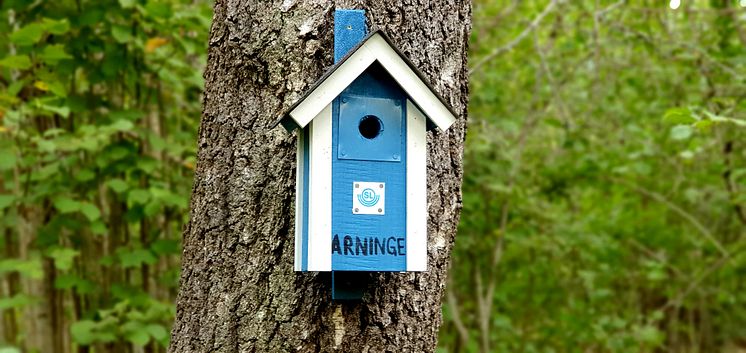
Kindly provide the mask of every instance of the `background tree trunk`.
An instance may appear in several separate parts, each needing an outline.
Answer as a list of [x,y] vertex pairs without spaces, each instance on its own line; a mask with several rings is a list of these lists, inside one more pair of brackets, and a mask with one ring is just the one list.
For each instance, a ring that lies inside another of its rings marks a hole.
[[[450,255],[461,208],[462,157],[468,94],[466,62],[471,13],[469,1],[372,1],[368,3],[321,1],[216,1],[210,38],[203,113],[199,135],[199,151],[191,204],[191,220],[184,232],[183,262],[176,320],[172,333],[170,352],[316,352],[320,351],[371,352],[429,352],[435,350],[441,318],[441,302]],[[461,116],[446,133],[428,134],[429,271],[424,273],[399,273],[371,274],[369,290],[362,302],[346,303],[331,302],[330,275],[322,273],[297,273],[293,271],[293,221],[295,158],[295,138],[280,127],[272,128],[272,124],[333,62],[333,12],[335,8],[365,8],[370,29],[383,28],[406,55],[410,57]]]

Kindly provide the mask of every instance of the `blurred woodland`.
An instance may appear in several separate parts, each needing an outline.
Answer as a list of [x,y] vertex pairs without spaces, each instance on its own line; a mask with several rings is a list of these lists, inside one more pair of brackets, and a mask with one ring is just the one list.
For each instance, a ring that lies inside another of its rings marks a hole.
[[[746,352],[746,8],[737,0],[681,0],[674,10],[668,0],[474,0],[470,59],[471,97],[464,171],[463,210],[444,303],[439,352]],[[208,0],[0,0],[0,291],[0,353],[39,352],[164,352],[168,343],[178,279],[181,230],[187,219],[203,82],[202,77],[212,12]]]
[[746,8],[731,0],[683,0],[675,11],[663,0],[601,1],[597,0],[553,1],[475,1],[471,46],[471,93],[464,180],[463,212],[452,261],[440,340],[443,352],[746,352],[746,113]]

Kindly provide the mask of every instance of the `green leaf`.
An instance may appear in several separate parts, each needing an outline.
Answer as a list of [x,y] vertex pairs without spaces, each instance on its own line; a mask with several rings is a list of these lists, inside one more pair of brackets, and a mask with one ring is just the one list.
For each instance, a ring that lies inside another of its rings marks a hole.
[[688,139],[692,134],[692,127],[687,125],[677,125],[671,129],[670,135],[672,139],[677,140],[681,140]]
[[690,124],[696,122],[697,120],[692,114],[691,110],[687,108],[673,108],[666,111],[663,117],[663,121],[668,124],[674,125],[685,124]]
[[11,309],[15,309],[19,308],[35,303],[37,300],[30,296],[26,294],[22,293],[18,293],[13,296],[0,298],[0,311]]
[[43,277],[42,261],[37,257],[28,260],[16,259],[10,259],[0,260],[0,274],[11,272],[17,272],[22,276],[35,279],[39,279]]
[[81,207],[81,203],[70,198],[66,197],[58,197],[53,200],[53,204],[55,208],[59,211],[64,214],[79,211]]
[[22,353],[21,350],[15,347],[0,347],[0,353]]
[[63,34],[69,31],[70,27],[70,22],[66,19],[56,20],[45,18],[42,22],[45,29],[52,34],[59,35]]
[[77,343],[81,345],[88,345],[94,341],[95,337],[94,329],[96,328],[96,322],[88,320],[83,320],[73,323],[70,329],[73,340]]
[[80,206],[80,210],[89,221],[92,222],[97,220],[101,217],[101,213],[98,207],[93,204],[87,202],[83,202]]
[[151,17],[161,19],[166,19],[172,16],[171,6],[167,3],[158,1],[151,1],[146,4],[145,9],[145,14]]
[[125,268],[133,267],[137,267],[143,264],[153,264],[158,260],[149,250],[143,249],[137,249],[129,252],[121,252],[117,255],[119,255],[121,265]]
[[129,189],[129,185],[124,181],[120,179],[112,179],[106,182],[107,186],[115,192],[117,193],[121,193]]
[[125,334],[127,340],[135,345],[139,346],[143,346],[150,341],[150,336],[144,328],[134,330],[130,331]]
[[111,29],[111,33],[113,37],[117,42],[122,43],[126,43],[132,40],[131,28],[119,25],[112,25]]
[[179,254],[180,250],[178,240],[172,239],[159,239],[152,243],[150,247],[156,254],[161,255],[175,254]]
[[15,195],[5,194],[0,194],[0,210],[2,210],[12,205],[15,199]]
[[38,42],[41,38],[43,34],[44,30],[44,26],[40,23],[31,23],[16,31],[10,35],[10,40],[15,44],[21,46],[27,46],[32,45]]
[[54,45],[49,45],[45,46],[42,52],[39,56],[44,62],[53,65],[62,60],[71,59],[74,58],[65,51],[64,45],[60,44],[56,44]]
[[94,179],[95,177],[95,173],[88,169],[83,169],[76,173],[74,177],[76,181],[85,182],[90,181]]
[[49,91],[50,91],[54,94],[59,97],[66,97],[67,95],[67,89],[62,83],[62,82],[54,80],[55,81],[46,82],[48,86]]
[[73,274],[67,274],[63,273],[56,276],[55,281],[55,288],[60,289],[68,289],[77,288],[79,292],[84,293],[82,292],[89,293],[95,288],[93,283],[85,279]]
[[32,65],[31,61],[27,55],[10,55],[12,56],[7,56],[0,61],[0,66],[5,67],[12,69],[18,69],[22,70],[29,69]]
[[135,0],[119,0],[119,3],[122,8],[126,9],[134,7],[134,6],[136,2]]
[[157,324],[150,324],[146,326],[146,330],[155,340],[160,341],[164,340],[164,339],[168,338],[168,333],[166,329],[161,325]]
[[102,221],[98,220],[91,223],[90,228],[91,232],[96,235],[102,235],[106,234],[108,230],[106,226]]
[[39,107],[40,108],[47,111],[58,114],[66,119],[69,115],[70,111],[69,107],[65,106],[55,106],[44,104],[40,104]]
[[145,205],[150,198],[150,192],[145,189],[135,189],[129,191],[127,198],[128,202],[132,204],[138,204]]
[[120,119],[109,125],[109,129],[110,128],[116,131],[130,131],[134,128],[134,124],[130,121],[122,119]]
[[637,337],[638,341],[649,344],[653,346],[659,345],[663,340],[665,338],[663,333],[654,326],[647,325],[645,326],[635,328],[635,334]]
[[74,249],[68,248],[54,248],[48,252],[48,256],[54,260],[55,267],[60,270],[64,271],[69,270],[72,266],[74,258],[80,254],[80,252]]
[[7,170],[11,170],[16,164],[17,159],[16,155],[12,149],[0,149],[0,171]]

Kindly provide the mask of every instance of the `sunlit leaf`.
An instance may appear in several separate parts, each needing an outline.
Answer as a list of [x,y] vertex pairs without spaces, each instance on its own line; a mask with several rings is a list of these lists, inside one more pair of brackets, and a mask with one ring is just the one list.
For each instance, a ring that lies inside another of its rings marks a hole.
[[111,30],[112,37],[119,43],[127,43],[133,39],[132,32],[131,28],[119,25],[112,25]]
[[80,209],[81,213],[83,213],[86,218],[91,222],[99,219],[101,215],[101,213],[98,207],[93,204],[85,202],[80,204]]
[[668,124],[674,125],[685,124],[690,124],[696,122],[697,120],[692,114],[691,110],[687,108],[673,108],[666,111],[663,117],[663,121]]
[[692,134],[692,127],[687,125],[677,125],[671,129],[670,135],[672,139],[677,140],[681,140],[688,139]]
[[0,67],[4,67],[12,69],[18,69],[23,70],[28,69],[32,66],[31,61],[27,55],[10,55],[12,56],[7,56],[0,61]]
[[32,45],[38,42],[41,38],[43,34],[44,30],[44,26],[39,23],[31,23],[14,32],[10,35],[10,39],[14,44],[22,46],[27,46]]
[[52,34],[59,35],[64,34],[68,32],[70,28],[70,22],[66,19],[56,20],[45,18],[42,22],[43,26],[45,30]]
[[55,64],[61,60],[72,59],[73,57],[65,51],[64,45],[60,44],[50,45],[45,46],[42,52],[39,56],[45,63],[51,64]]
[[55,248],[50,250],[47,255],[54,260],[55,267],[60,270],[64,271],[68,270],[72,267],[73,263],[73,259],[81,253],[77,250],[69,248]]
[[82,320],[72,324],[70,329],[73,340],[77,343],[84,346],[93,343],[95,336],[94,330],[97,324],[93,321],[87,320]]
[[81,207],[81,203],[75,200],[68,197],[58,197],[53,200],[53,204],[56,209],[62,213],[70,213],[74,212],[79,211]]

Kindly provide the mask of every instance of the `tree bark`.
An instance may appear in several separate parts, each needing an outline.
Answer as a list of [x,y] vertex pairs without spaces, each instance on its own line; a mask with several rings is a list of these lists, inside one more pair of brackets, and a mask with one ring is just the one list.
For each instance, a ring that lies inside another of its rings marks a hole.
[[[471,16],[470,2],[440,0],[347,2],[286,0],[273,2],[218,0],[215,4],[205,76],[204,107],[199,134],[199,149],[191,205],[191,219],[184,231],[181,283],[169,352],[434,352],[441,319],[441,303],[451,251],[461,207],[462,160],[468,90],[466,62]],[[335,8],[365,8],[370,30],[381,27],[419,68],[461,117],[447,132],[428,133],[428,271],[423,273],[371,273],[370,285],[362,302],[331,302],[329,273],[297,273],[293,271],[293,227],[296,137],[271,124],[333,63],[333,13]]]

